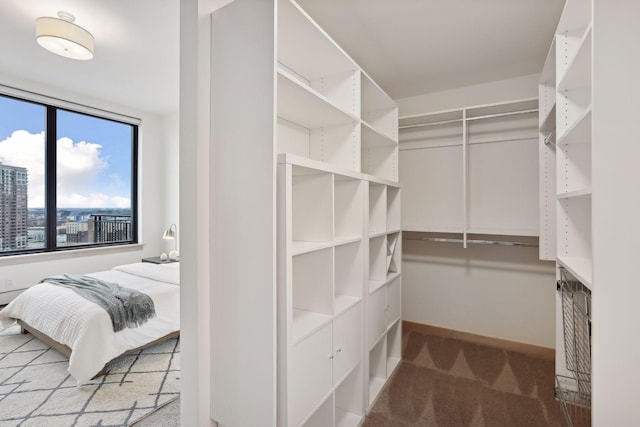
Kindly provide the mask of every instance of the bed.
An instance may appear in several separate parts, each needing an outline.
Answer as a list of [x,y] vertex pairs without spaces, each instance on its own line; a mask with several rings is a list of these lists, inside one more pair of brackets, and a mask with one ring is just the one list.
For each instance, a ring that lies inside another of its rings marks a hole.
[[46,282],[35,285],[26,290],[0,311],[0,331],[19,322],[23,331],[30,332],[35,336],[69,357],[69,372],[80,385],[104,373],[107,363],[116,358],[179,335],[179,262],[163,264],[136,263],[117,266],[110,270],[87,274],[98,279],[118,284],[123,287],[134,289],[150,296],[154,303],[156,315],[140,326],[133,328],[126,328],[114,334],[110,316],[103,308],[79,295],[72,290]]

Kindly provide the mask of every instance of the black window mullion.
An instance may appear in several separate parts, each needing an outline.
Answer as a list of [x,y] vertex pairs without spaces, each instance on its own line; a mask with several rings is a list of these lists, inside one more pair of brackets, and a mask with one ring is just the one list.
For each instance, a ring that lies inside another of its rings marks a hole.
[[46,113],[45,142],[45,199],[46,225],[45,229],[46,237],[46,245],[45,249],[49,251],[55,250],[57,245],[57,217],[56,200],[57,174],[56,170],[57,158],[57,149],[56,145],[57,133],[57,112],[55,107],[47,106]]
[[132,159],[131,166],[132,168],[131,185],[131,243],[138,243],[138,125],[131,125],[132,133]]

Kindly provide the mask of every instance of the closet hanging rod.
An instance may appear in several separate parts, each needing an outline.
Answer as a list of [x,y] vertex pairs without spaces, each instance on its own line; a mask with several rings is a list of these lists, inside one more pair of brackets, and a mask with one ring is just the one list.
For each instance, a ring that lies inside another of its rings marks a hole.
[[[526,114],[537,112],[540,110],[536,109],[532,109],[515,111],[502,113],[498,113],[479,116],[471,117],[466,118],[467,121],[474,120],[478,120],[502,117],[513,115]],[[419,124],[399,126],[399,129],[406,129],[413,128],[426,127],[446,124],[453,123],[461,122],[466,119],[459,118],[461,119],[455,119]]]
[[[475,244],[505,246],[530,247],[539,247],[539,245],[526,243],[522,242],[504,241],[489,240],[467,239],[465,243]],[[403,240],[429,241],[433,242],[454,243],[464,243],[464,239],[458,238],[444,238],[432,237],[414,238],[410,238],[404,237]]]
[[[487,141],[469,142],[468,145],[486,144],[508,142],[521,141],[538,140],[538,137],[524,137],[522,138],[512,138],[496,140]],[[402,142],[400,146],[399,151],[406,151],[426,149],[436,148],[451,147],[459,147],[463,145],[462,142],[459,143],[441,144],[418,147],[402,148]]]
[[509,116],[514,115],[527,114],[536,112],[540,111],[536,108],[533,109],[523,110],[501,113],[498,113],[486,115],[469,117],[468,116],[466,120],[470,121],[471,120],[477,120]]
[[458,119],[444,120],[443,121],[431,122],[428,123],[411,125],[399,126],[399,129],[405,129],[423,127],[434,126],[453,123],[462,122],[462,118]]

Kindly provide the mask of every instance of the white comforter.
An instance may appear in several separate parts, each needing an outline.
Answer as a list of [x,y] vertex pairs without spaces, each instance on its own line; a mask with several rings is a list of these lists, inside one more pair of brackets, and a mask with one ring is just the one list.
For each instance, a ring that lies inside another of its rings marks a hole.
[[130,328],[114,333],[110,317],[105,310],[96,304],[85,299],[72,290],[44,282],[31,287],[22,293],[0,312],[0,330],[13,325],[18,318],[57,341],[70,347],[72,351],[68,371],[77,381],[78,385],[85,383],[98,373],[106,363],[124,352],[144,345],[179,329],[179,263],[160,264],[142,263],[120,265],[111,270],[88,274],[94,277],[140,291],[150,296],[154,301],[156,316],[139,327]]

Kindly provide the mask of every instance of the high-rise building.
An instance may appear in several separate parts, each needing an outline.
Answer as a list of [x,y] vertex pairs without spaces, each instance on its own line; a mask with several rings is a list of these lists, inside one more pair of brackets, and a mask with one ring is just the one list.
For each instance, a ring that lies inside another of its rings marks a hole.
[[0,163],[0,251],[10,251],[28,249],[28,173],[26,168],[11,166]]
[[131,239],[132,233],[132,226],[131,215],[101,214],[91,214],[88,223],[88,237],[90,243],[110,242],[127,241]]

